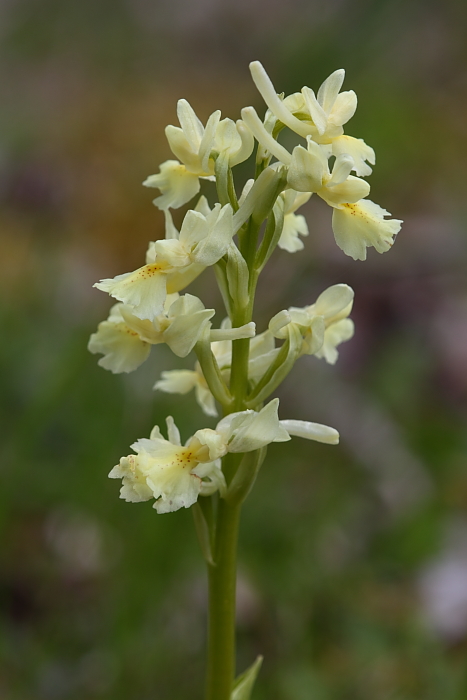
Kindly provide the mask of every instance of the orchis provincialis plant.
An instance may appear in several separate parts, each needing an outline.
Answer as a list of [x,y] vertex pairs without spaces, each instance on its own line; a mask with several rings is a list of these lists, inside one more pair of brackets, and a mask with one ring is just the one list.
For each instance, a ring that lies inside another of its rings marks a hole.
[[[310,87],[286,97],[279,95],[259,61],[249,65],[254,81],[268,108],[262,121],[253,107],[243,108],[241,120],[221,119],[220,111],[213,112],[204,127],[187,101],[179,100],[177,111],[180,127],[168,126],[165,133],[175,158],[162,163],[159,174],[149,176],[143,184],[161,190],[154,203],[165,215],[166,239],[150,242],[144,266],[94,285],[118,300],[89,342],[89,351],[103,355],[98,364],[115,373],[132,372],[147,359],[152,345],[164,343],[180,358],[194,351],[197,359],[194,369],[164,371],[154,388],[167,393],[185,394],[194,389],[201,409],[209,416],[222,416],[215,428],[201,428],[183,444],[172,416],[167,418],[167,440],[156,425],[150,434],[131,445],[135,453],[122,457],[108,476],[122,480],[121,498],[130,502],[151,501],[158,514],[191,507],[209,578],[209,616],[206,700],[249,700],[262,658],[235,679],[235,595],[237,534],[242,503],[250,492],[270,444],[287,441],[296,436],[334,445],[340,440],[336,429],[307,421],[278,419],[278,399],[270,398],[302,355],[314,355],[334,365],[338,357],[338,346],[352,337],[355,328],[349,316],[355,294],[347,284],[337,284],[323,291],[310,306],[279,311],[258,336],[253,318],[255,292],[260,274],[276,248],[292,253],[302,250],[309,232],[304,216],[295,212],[315,193],[333,209],[332,225],[337,246],[354,259],[365,260],[368,246],[382,253],[389,249],[402,221],[384,218],[390,214],[367,198],[371,188],[365,179],[375,161],[374,151],[361,139],[346,135],[343,128],[355,112],[357,101],[354,91],[340,92],[345,72],[339,69],[323,82],[316,95]],[[228,315],[217,329],[213,327],[215,313],[193,294],[178,294],[208,266],[213,266]],[[178,231],[169,212],[191,201],[200,191],[202,179],[215,180],[219,202],[210,204],[203,195],[186,213]],[[239,195],[232,168],[249,158],[257,142],[255,176],[245,183]],[[278,142],[278,135],[287,127],[304,140],[290,152]]]

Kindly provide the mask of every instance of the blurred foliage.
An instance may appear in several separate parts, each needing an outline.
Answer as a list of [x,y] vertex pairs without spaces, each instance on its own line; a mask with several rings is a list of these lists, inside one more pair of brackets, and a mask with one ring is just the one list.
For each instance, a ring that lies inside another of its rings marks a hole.
[[[11,0],[0,7],[3,99],[0,108],[1,290],[3,341],[0,347],[2,442],[0,597],[2,609],[0,695],[9,700],[199,698],[202,685],[205,627],[205,579],[189,511],[158,517],[147,503],[132,507],[117,498],[118,485],[105,476],[131,443],[172,412],[186,437],[206,423],[190,395],[183,400],[151,393],[160,371],[177,365],[164,349],[156,348],[149,363],[129,377],[115,377],[100,369],[86,350],[87,339],[110,305],[91,283],[139,265],[148,240],[162,235],[162,218],[139,183],[169,156],[162,129],[175,121],[175,100],[185,96],[204,119],[215,107],[232,117],[248,102],[263,108],[248,76],[247,63],[257,57],[265,63],[278,89],[289,92],[307,84],[315,88],[337,66],[347,68],[346,87],[356,89],[361,103],[349,130],[376,148],[378,162],[371,180],[374,199],[407,221],[392,252],[358,264],[348,259],[333,245],[328,209],[312,200],[307,211],[311,234],[299,257],[277,252],[263,284],[258,314],[260,328],[277,309],[309,302],[327,285],[345,281],[356,289],[356,336],[343,350],[337,367],[329,369],[314,358],[303,358],[281,394],[281,415],[327,422],[343,434],[340,448],[303,444],[274,445],[243,515],[239,588],[239,671],[247,667],[258,652],[266,656],[254,697],[262,700],[463,700],[467,695],[467,471],[466,467],[467,311],[464,158],[467,149],[466,8],[462,0],[439,2],[386,0],[261,2],[198,0],[194,2]],[[194,285],[195,292],[219,305],[209,274]]]

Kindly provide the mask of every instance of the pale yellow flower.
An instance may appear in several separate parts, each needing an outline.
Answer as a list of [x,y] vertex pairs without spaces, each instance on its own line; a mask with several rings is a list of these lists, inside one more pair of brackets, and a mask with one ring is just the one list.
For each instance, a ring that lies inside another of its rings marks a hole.
[[324,291],[313,305],[300,308],[291,306],[287,311],[281,311],[272,318],[268,327],[275,337],[285,339],[288,334],[288,325],[293,324],[299,328],[303,341],[300,354],[314,355],[320,358],[324,357],[328,363],[334,364],[338,358],[337,346],[352,337],[354,332],[354,324],[348,317],[352,308],[354,293],[349,285],[339,284],[331,287]]
[[100,323],[97,332],[91,336],[88,347],[91,352],[104,354],[98,364],[114,373],[131,372],[147,359],[151,345],[166,343],[177,356],[184,357],[189,354],[195,344],[211,326],[210,320],[215,314],[214,309],[206,309],[197,297],[187,294],[181,297],[176,294],[167,296],[164,313],[157,316],[151,321],[146,319],[142,320],[133,314],[131,307],[120,303],[113,306],[108,319]]
[[339,437],[338,432],[330,427],[305,421],[286,420],[280,421],[278,415],[279,399],[274,399],[258,412],[250,410],[229,414],[218,423],[215,429],[199,429],[182,447],[179,432],[171,417],[167,418],[168,439],[164,439],[157,425],[153,430],[149,439],[141,439],[132,445],[135,454],[122,457],[119,463],[110,471],[109,478],[122,478],[121,498],[131,502],[140,502],[155,498],[154,508],[161,514],[192,506],[200,495],[209,495],[219,490],[221,497],[225,494],[226,484],[220,465],[220,458],[229,453],[244,453],[258,450],[273,442],[289,441],[293,435],[330,444],[337,444]]
[[244,161],[251,155],[254,145],[254,137],[242,119],[235,122],[227,118],[219,122],[220,112],[214,113],[204,128],[189,104],[183,100],[179,100],[178,110],[182,128],[169,126],[166,131],[173,152],[183,161],[169,160],[161,164],[160,173],[149,176],[143,183],[144,186],[158,188],[162,194],[152,201],[160,209],[165,211],[170,208],[178,208],[192,199],[200,191],[200,179],[214,180],[214,160],[220,154],[228,156],[228,164],[232,167]]
[[121,303],[114,305],[107,320],[99,324],[98,331],[91,336],[88,347],[91,352],[104,354],[97,364],[116,373],[131,372],[147,359],[151,345],[166,343],[177,357],[187,357],[197,342],[206,337],[214,339],[227,338],[225,339],[253,338],[255,334],[255,324],[251,322],[238,328],[226,330],[211,330],[211,320],[215,313],[214,309],[206,309],[200,299],[190,294],[183,295],[173,294],[167,297],[163,314],[157,315],[153,321],[143,320],[134,315],[131,308]]
[[288,173],[289,184],[297,190],[316,192],[333,210],[332,227],[337,245],[348,255],[355,259],[366,260],[366,247],[373,246],[380,253],[386,252],[392,246],[394,237],[401,228],[402,220],[384,220],[391,214],[367,198],[370,188],[366,181],[350,175],[353,165],[353,158],[348,154],[337,155],[331,174],[329,170],[327,157],[322,147],[308,139],[307,150],[300,146],[294,149]]
[[328,159],[324,149],[309,138],[306,149],[301,146],[297,146],[292,153],[292,159],[288,171],[288,181],[291,187],[300,192],[315,192],[331,206],[336,206],[344,202],[356,202],[369,194],[370,187],[367,182],[350,174],[354,166],[353,158],[347,154],[340,155],[336,158],[331,172],[329,168]]
[[[228,204],[223,207],[218,204],[204,216],[200,211],[190,210],[186,214],[178,237],[171,237],[151,243],[147,255],[147,264],[133,272],[121,274],[112,279],[104,279],[94,285],[132,308],[133,314],[139,318],[153,320],[162,312],[167,293],[179,291],[189,284],[206,266],[213,265],[226,253],[234,235],[232,207]],[[178,235],[172,223],[171,236]],[[171,222],[170,214],[166,212],[167,220]]]
[[[160,513],[172,512],[184,507],[188,508],[195,503],[200,495],[209,495],[218,490],[225,491],[225,480],[221,470],[218,457],[225,453],[225,447],[217,435],[213,435],[210,440],[210,447],[206,446],[207,433],[208,429],[200,431],[191,438],[185,446],[181,445],[180,434],[171,417],[167,421],[168,439],[164,439],[157,425],[153,430],[149,439],[139,439],[132,447],[136,454],[122,457],[119,463],[110,471],[109,478],[122,478],[121,498],[129,502],[140,502],[155,498],[154,508]],[[221,448],[215,450],[216,439]]]

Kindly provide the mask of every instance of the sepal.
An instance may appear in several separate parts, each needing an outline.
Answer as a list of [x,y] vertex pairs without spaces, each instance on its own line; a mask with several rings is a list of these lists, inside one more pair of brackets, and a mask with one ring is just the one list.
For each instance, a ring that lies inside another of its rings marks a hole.
[[263,150],[263,158],[268,152],[278,159],[278,160],[288,166],[291,160],[291,154],[281,145],[277,141],[266,128],[253,107],[242,108],[241,115],[243,120],[259,143]]

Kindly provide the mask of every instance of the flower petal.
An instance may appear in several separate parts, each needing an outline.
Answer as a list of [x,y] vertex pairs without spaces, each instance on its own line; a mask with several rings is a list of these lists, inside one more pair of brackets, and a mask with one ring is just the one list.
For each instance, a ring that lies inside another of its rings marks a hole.
[[338,315],[351,304],[354,298],[354,292],[352,288],[345,284],[338,284],[330,287],[320,294],[314,306],[314,312],[318,315],[322,315],[326,320]]
[[354,160],[349,154],[340,154],[336,159],[332,171],[332,176],[327,185],[329,187],[344,183],[347,179],[354,168]]
[[327,115],[318,101],[313,90],[307,87],[302,87],[302,93],[304,97],[306,106],[315,125],[320,135],[321,135],[326,131],[327,121]]
[[166,419],[166,422],[168,434],[168,439],[172,444],[176,445],[181,446],[181,440],[180,433],[176,425],[172,416],[168,416]]
[[363,139],[359,139],[346,135],[342,135],[332,140],[332,155],[338,156],[345,153],[350,155],[354,161],[354,170],[359,177],[371,175],[372,169],[365,161],[375,164],[375,153],[373,149],[365,143]]
[[330,364],[335,364],[338,358],[337,346],[342,343],[352,338],[354,334],[354,324],[351,319],[345,318],[333,324],[325,331],[323,344],[320,350],[314,354],[319,358],[323,358]]
[[192,370],[170,370],[161,372],[161,378],[155,384],[153,388],[167,393],[176,394],[185,394],[191,391],[196,386],[198,379],[198,373]]
[[164,210],[171,208],[178,208],[189,201],[199,192],[200,188],[199,177],[195,174],[187,170],[186,166],[175,160],[168,160],[160,165],[160,173],[148,177],[142,184],[147,187],[154,187],[160,189],[162,194],[152,201],[159,209]]
[[366,247],[373,246],[380,253],[388,251],[393,243],[393,239],[400,229],[402,221],[394,219],[385,221],[384,217],[388,212],[369,200],[363,200],[356,203],[343,204],[341,208],[335,208],[333,214],[332,225],[337,245],[348,255],[354,259],[366,260]]
[[337,95],[336,99],[329,115],[329,123],[335,126],[341,126],[348,122],[355,113],[357,106],[357,98],[356,93],[353,91],[345,91]]
[[278,247],[290,253],[296,252],[304,248],[304,243],[299,237],[299,235],[308,236],[309,232],[306,220],[303,215],[295,215],[294,213],[285,215],[283,229],[278,243]]
[[243,162],[249,158],[253,151],[254,147],[254,138],[252,133],[246,124],[241,120],[237,120],[236,124],[236,128],[241,140],[241,145],[238,150],[230,155],[229,161],[229,165],[233,167]]
[[185,165],[187,169],[195,174],[202,175],[198,153],[199,152],[193,150],[193,147],[187,139],[184,132],[181,128],[169,125],[165,129],[165,133],[171,150],[176,157]]
[[[195,392],[196,400],[198,404],[206,415],[213,417],[218,417],[218,412],[216,406],[215,400],[213,396],[207,387],[202,384],[199,380],[195,387]],[[201,378],[204,380],[204,377]]]
[[183,132],[189,143],[193,151],[198,152],[204,132],[204,127],[191,106],[188,101],[184,99],[180,99],[177,104],[177,116]]
[[174,293],[180,291],[190,284],[190,283],[204,271],[205,267],[206,266],[195,263],[193,263],[184,268],[176,268],[166,275],[167,279],[167,290],[168,294]]
[[211,324],[209,319],[213,317],[216,312],[212,309],[206,309],[189,315],[178,316],[174,318],[163,334],[164,340],[173,352],[179,357],[186,357]]
[[325,336],[325,324],[322,316],[313,316],[311,319],[307,328],[302,331],[303,337],[303,341],[301,351],[301,355],[306,354],[310,355],[317,354],[322,347]]
[[213,168],[210,166],[209,161],[215,140],[217,126],[218,126],[221,114],[220,110],[218,110],[210,115],[199,147],[199,156],[201,163],[201,167],[204,173],[209,174],[213,174]]
[[242,109],[241,114],[243,120],[262,147],[274,156],[281,162],[287,165],[290,163],[291,157],[290,153],[274,139],[272,135],[266,130],[262,122],[258,116],[255,109],[251,106]]
[[219,152],[227,151],[230,153],[236,153],[241,148],[242,144],[241,137],[237,130],[235,122],[229,118],[225,118],[218,123],[215,136],[216,147]]
[[154,246],[156,261],[164,261],[168,267],[181,268],[188,266],[191,262],[189,252],[183,245],[181,241],[175,238],[156,240]]
[[211,215],[210,229],[205,237],[197,244],[192,252],[192,260],[198,264],[209,266],[215,264],[227,251],[234,235],[233,218],[233,211],[230,204],[227,204],[219,210],[215,207]]
[[118,323],[106,321],[99,323],[97,332],[91,335],[88,345],[88,350],[92,353],[99,353],[105,355],[97,361],[99,365],[114,373],[131,372],[141,365],[148,357],[150,350],[150,345],[141,339],[139,335],[123,322]]
[[92,286],[107,292],[112,296],[130,306],[134,315],[141,319],[153,320],[163,312],[164,304],[167,295],[166,282],[167,267],[165,263],[155,263],[141,267],[133,272],[121,274],[112,279],[104,279]]

